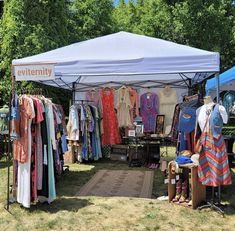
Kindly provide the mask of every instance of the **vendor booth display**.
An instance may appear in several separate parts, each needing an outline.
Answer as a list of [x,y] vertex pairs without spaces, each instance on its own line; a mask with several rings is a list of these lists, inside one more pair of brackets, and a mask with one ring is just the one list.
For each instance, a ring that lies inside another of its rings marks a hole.
[[[73,104],[70,109],[68,127],[68,141],[78,143],[82,146],[82,160],[97,159],[102,155],[100,147],[120,144],[125,136],[119,129],[130,130],[137,131],[137,124],[139,137],[143,136],[144,142],[148,142],[148,152],[153,154],[150,158],[158,159],[152,148],[150,139],[161,139],[173,132],[171,121],[173,117],[173,126],[177,126],[179,117],[175,117],[174,111],[179,111],[175,105],[181,101],[181,94],[189,95],[193,85],[199,83],[205,79],[219,72],[219,54],[190,47],[150,37],[123,32],[117,33],[73,44],[34,56],[13,60],[13,87],[16,81],[28,80],[42,83],[51,86],[67,89],[73,91]],[[158,125],[163,128],[163,134],[156,135],[156,129]],[[51,132],[52,139],[49,144],[53,146],[54,136]],[[136,137],[137,132],[129,132]],[[190,131],[179,131],[185,134]],[[15,97],[15,92],[13,88],[13,97]]]
[[[182,131],[193,132],[194,136],[193,145],[188,146],[188,143],[184,141],[180,141],[180,148],[185,150],[180,150],[177,158],[169,164],[169,184],[168,186],[169,200],[173,202],[191,206],[195,209],[205,198],[205,188],[202,186],[211,186],[214,191],[214,187],[219,187],[222,185],[231,185],[231,175],[228,161],[228,157],[222,132],[223,123],[227,123],[228,117],[226,110],[223,106],[213,102],[210,96],[206,96],[204,99],[204,104],[196,109],[190,108],[191,107],[182,108],[179,119],[179,130],[180,128],[179,136],[182,136]],[[217,209],[223,215],[223,211],[218,207],[216,207],[212,204],[205,205],[199,208],[212,207]],[[214,202],[214,195],[212,195],[212,203]],[[191,171],[191,183],[189,183],[190,175]],[[173,191],[173,184],[177,185]],[[198,176],[194,176],[196,171]],[[194,187],[196,183],[198,187]],[[199,192],[200,196],[196,196]]]

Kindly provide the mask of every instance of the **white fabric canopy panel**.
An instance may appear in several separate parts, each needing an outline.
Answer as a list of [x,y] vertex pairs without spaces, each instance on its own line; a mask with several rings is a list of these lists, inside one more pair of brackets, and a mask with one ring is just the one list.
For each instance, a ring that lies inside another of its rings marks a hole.
[[53,86],[68,89],[72,88],[72,83],[78,83],[89,84],[101,82],[111,82],[109,81],[126,82],[148,80],[171,81],[182,80],[182,74],[188,76],[184,79],[194,79],[196,74],[201,73],[206,73],[206,75],[200,75],[196,82],[200,82],[203,79],[219,71],[220,62],[219,61],[219,53],[206,51],[155,38],[124,32],[120,32],[77,43],[40,54],[20,59],[13,60],[12,65],[27,65],[53,63],[55,67],[56,80],[52,80],[38,81]]

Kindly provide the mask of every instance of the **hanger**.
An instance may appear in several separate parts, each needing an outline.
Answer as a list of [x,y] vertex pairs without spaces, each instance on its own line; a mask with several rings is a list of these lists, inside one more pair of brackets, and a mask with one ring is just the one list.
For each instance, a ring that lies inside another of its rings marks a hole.
[[165,91],[169,91],[171,89],[170,85],[166,84],[164,88]]
[[92,92],[96,92],[96,90],[97,89],[93,88],[89,91]]
[[150,87],[147,88],[147,90],[148,88],[147,93],[148,96],[152,94],[151,90],[150,92]]
[[109,83],[108,83],[106,84],[105,84],[103,89],[106,90],[110,90],[111,88]]

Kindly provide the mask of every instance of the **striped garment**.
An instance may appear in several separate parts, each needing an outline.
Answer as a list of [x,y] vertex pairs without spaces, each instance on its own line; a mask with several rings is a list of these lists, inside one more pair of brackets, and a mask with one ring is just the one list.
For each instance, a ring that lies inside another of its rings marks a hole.
[[204,132],[201,137],[200,139],[203,146],[202,152],[199,159],[198,173],[199,179],[202,183],[203,185],[216,187],[222,185],[227,185],[231,184],[231,177],[226,149],[225,143],[222,135],[219,136],[218,139],[214,138],[211,133],[207,132]]

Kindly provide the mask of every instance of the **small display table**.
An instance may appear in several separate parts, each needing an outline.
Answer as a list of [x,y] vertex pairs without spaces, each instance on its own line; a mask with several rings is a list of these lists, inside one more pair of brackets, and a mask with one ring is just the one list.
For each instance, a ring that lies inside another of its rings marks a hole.
[[[186,173],[188,173],[189,180],[188,178],[189,186],[190,188],[191,186],[191,192],[192,208],[195,209],[203,202],[206,201],[206,187],[203,185],[201,183],[198,179],[198,167],[193,165],[194,164],[189,164],[187,165],[180,165],[178,166],[184,170],[182,171],[186,171]],[[168,182],[168,190],[169,202],[173,202],[172,201],[175,196],[176,192],[176,175],[179,175],[177,174],[172,174],[171,167],[172,169],[172,162],[170,162],[168,166],[169,173]],[[176,203],[184,206],[188,206],[188,204],[186,203]]]

